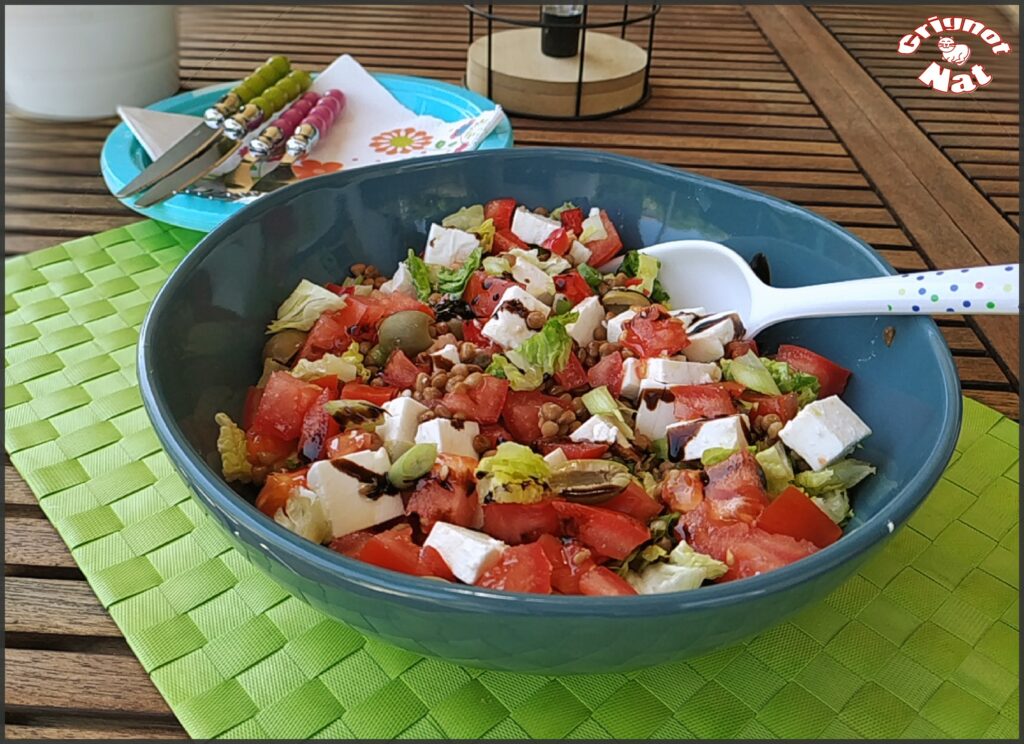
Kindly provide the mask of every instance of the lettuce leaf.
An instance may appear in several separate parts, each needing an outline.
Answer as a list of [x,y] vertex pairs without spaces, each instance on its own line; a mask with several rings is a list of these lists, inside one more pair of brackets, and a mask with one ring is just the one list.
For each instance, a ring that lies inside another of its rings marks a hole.
[[608,235],[599,213],[593,216],[589,216],[582,221],[582,234],[578,237],[578,241],[583,244],[596,240],[606,239]]
[[[343,357],[327,353],[317,361],[311,361],[307,359],[300,359],[294,368],[290,370],[290,374],[300,379],[307,381],[331,375],[337,376],[339,381],[346,382],[355,380],[360,374],[361,364],[357,366]],[[358,345],[356,347],[358,354]]]
[[[735,449],[719,448],[708,448],[702,453],[701,460],[702,466],[706,468],[710,467],[726,460],[739,450]],[[752,453],[756,453],[756,447],[752,445],[746,448]]]
[[478,479],[477,490],[484,502],[515,503],[537,503],[542,500],[547,489],[547,481],[550,475],[550,467],[544,458],[526,446],[512,442],[506,442],[499,445],[495,454],[484,458],[478,463],[476,474]]
[[413,250],[409,249],[407,258],[405,263],[413,282],[419,301],[426,302],[432,292],[432,283],[430,270],[425,262],[420,257],[416,256]]
[[487,274],[494,276],[498,276],[511,273],[511,266],[508,260],[503,256],[487,256],[482,259],[482,267]]
[[230,482],[235,481],[243,483],[253,482],[254,478],[252,466],[247,457],[247,444],[245,432],[233,422],[227,414],[221,412],[215,415],[215,423],[220,427],[216,446],[221,458],[223,477]]
[[708,555],[698,552],[683,540],[669,553],[669,561],[672,565],[703,569],[706,579],[715,579],[720,577],[728,571],[728,565]]
[[553,253],[548,260],[541,260],[537,251],[532,249],[512,248],[507,255],[514,257],[517,261],[522,260],[527,262],[541,269],[550,276],[555,276],[571,269],[571,264],[565,259]]
[[482,248],[476,247],[464,263],[459,268],[442,268],[438,273],[438,287],[440,291],[449,294],[461,294],[474,271],[479,268],[482,257]]
[[266,333],[272,334],[286,329],[309,330],[324,312],[342,309],[346,303],[345,298],[321,286],[307,280],[303,279],[284,302],[279,306],[276,320],[269,324]]
[[840,524],[854,515],[850,505],[848,493],[846,490],[836,490],[819,497],[811,497],[811,501],[823,511],[835,524]]
[[582,401],[591,415],[605,415],[615,422],[617,427],[624,437],[630,441],[634,439],[633,431],[627,422],[618,404],[606,386],[602,385],[589,391],[582,396]]
[[732,359],[722,359],[720,363],[724,379],[738,382],[755,391],[770,395],[780,395],[781,391],[770,372],[759,357],[749,350],[745,355]]
[[538,369],[534,368],[524,371],[520,369],[503,355],[497,354],[492,357],[492,361],[484,373],[508,380],[513,391],[530,391],[535,390],[543,384],[543,373]]
[[551,219],[559,220],[561,215],[563,212],[577,208],[572,202],[566,201],[559,207],[551,211],[549,215]]
[[579,273],[592,289],[596,290],[603,280],[603,274],[587,264],[588,263],[582,263],[576,267]]
[[785,489],[794,478],[794,473],[791,462],[781,442],[777,442],[772,447],[756,453],[755,457],[765,474],[769,493],[778,494]]
[[852,458],[845,458],[820,471],[807,471],[797,474],[793,482],[813,497],[825,496],[828,492],[840,490],[848,490],[870,475],[876,473],[876,468],[869,463]]
[[455,228],[469,232],[473,231],[485,221],[484,208],[483,204],[476,204],[460,208],[457,212],[444,217],[441,223],[443,227],[450,228]]
[[816,376],[795,370],[788,363],[765,358],[761,358],[761,362],[769,372],[782,393],[797,392],[800,408],[818,398],[820,383]]
[[567,325],[578,320],[578,313],[568,313],[549,318],[542,329],[513,350],[509,350],[506,355],[511,362],[524,371],[538,371],[542,374],[554,375],[565,368],[572,349],[573,340],[566,330]]
[[274,516],[274,521],[296,534],[317,543],[325,543],[331,536],[331,529],[329,521],[316,494],[308,489],[299,487],[293,495],[288,499],[284,508],[279,508]]

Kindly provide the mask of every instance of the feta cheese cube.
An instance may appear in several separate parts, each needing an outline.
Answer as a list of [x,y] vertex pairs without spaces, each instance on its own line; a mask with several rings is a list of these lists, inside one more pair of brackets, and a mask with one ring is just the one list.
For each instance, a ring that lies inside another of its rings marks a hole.
[[593,415],[574,431],[570,435],[570,439],[575,442],[589,442],[611,444],[618,443],[623,446],[629,446],[629,442],[623,435],[612,418],[605,415]]
[[410,272],[405,262],[400,262],[396,271],[392,277],[380,287],[380,291],[389,294],[404,294],[414,298],[417,298],[417,292]]
[[[366,486],[355,477],[343,471],[330,461],[317,461],[310,467],[306,478],[309,489],[315,494],[330,524],[332,537],[338,537],[388,521],[404,514],[404,505],[400,495],[382,495],[372,499],[360,493]],[[373,451],[365,451],[353,453],[342,458],[378,474],[386,473],[391,463],[384,448]]]
[[478,455],[473,445],[473,440],[480,432],[479,425],[475,422],[467,421],[458,426],[449,419],[441,418],[436,418],[419,424],[415,437],[415,443],[431,443],[435,444],[439,453],[458,455],[477,459]]
[[526,317],[531,312],[541,312],[546,319],[550,312],[550,308],[532,295],[516,285],[505,290],[500,301],[491,317],[481,330],[482,334],[507,349],[515,348],[537,332],[527,326]]
[[452,267],[462,264],[479,245],[479,241],[476,236],[464,231],[454,228],[447,228],[432,223],[426,244],[423,260],[427,263],[448,267]]
[[527,244],[541,246],[553,232],[562,227],[560,222],[524,209],[517,209],[514,213],[511,228],[514,235]]
[[475,584],[483,574],[499,560],[508,545],[481,532],[445,522],[435,523],[422,546],[435,549],[455,576],[466,584]]
[[725,353],[725,345],[734,340],[743,333],[742,324],[735,313],[720,313],[702,319],[689,326],[687,330],[689,343],[683,352],[687,359],[696,362],[712,362],[722,358]]
[[641,383],[640,399],[637,405],[637,412],[634,430],[638,434],[653,440],[665,438],[667,427],[676,422],[674,407],[675,395],[668,389],[651,389],[645,390]]
[[548,463],[550,468],[554,469],[567,463],[568,459],[562,448],[558,448],[545,455],[543,459]]
[[604,309],[599,299],[595,294],[587,297],[573,307],[571,311],[579,315],[578,319],[566,326],[566,331],[580,346],[584,346],[594,340],[594,333],[601,325],[604,318]]
[[554,280],[542,269],[526,260],[518,259],[512,269],[512,277],[525,286],[526,291],[541,301],[548,304],[553,303],[555,292]]
[[808,403],[801,411],[779,431],[779,436],[785,445],[798,454],[815,471],[821,470],[850,452],[856,444],[872,433],[869,427],[837,395]]
[[623,378],[620,392],[620,396],[631,400],[635,400],[639,394],[640,390],[641,380],[644,373],[644,364],[642,360],[631,357],[624,360],[623,365]]
[[429,354],[433,367],[434,371],[450,371],[453,367],[461,362],[458,349],[454,344],[448,344],[438,350]]
[[623,324],[635,317],[637,311],[627,310],[613,317],[605,322],[607,333],[607,342],[616,343],[620,341],[623,331]]
[[671,443],[678,438],[683,447],[682,460],[699,460],[706,450],[718,448],[733,450],[747,445],[746,427],[742,415],[734,415],[716,419],[681,422],[670,425],[665,432]]
[[648,389],[660,389],[680,385],[689,385],[704,384],[721,380],[721,369],[716,364],[691,362],[679,359],[663,358],[646,359],[646,367],[641,384],[641,391]]
[[415,443],[420,415],[430,409],[410,397],[398,397],[384,403],[382,407],[385,411],[384,423],[377,428],[376,432],[382,439],[391,459],[397,459]]
[[593,252],[577,240],[574,240],[569,251],[568,255],[574,265],[578,265],[589,261]]

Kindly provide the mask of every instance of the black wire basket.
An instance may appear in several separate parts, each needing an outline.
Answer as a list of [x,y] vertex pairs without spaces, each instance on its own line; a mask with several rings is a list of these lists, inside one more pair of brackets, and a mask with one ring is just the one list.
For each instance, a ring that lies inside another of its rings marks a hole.
[[[651,4],[637,14],[628,3],[622,5],[621,19],[589,21],[589,6],[583,2],[581,18],[570,26],[578,35],[578,51],[574,54],[563,53],[556,56],[578,58],[573,115],[549,115],[514,110],[500,101],[508,114],[539,120],[596,120],[633,110],[644,104],[650,96],[650,77],[656,17],[661,9],[661,4]],[[593,30],[619,29],[619,39],[626,40],[627,30],[632,26],[646,23],[646,48],[636,45],[646,56],[641,94],[635,100],[611,110],[590,114],[582,113],[584,102],[587,32]],[[564,34],[568,28],[565,23],[542,11],[545,6],[538,6],[538,20],[497,14],[493,3],[479,6],[474,2],[464,5],[468,13],[468,43],[471,48],[476,40],[478,22],[486,26],[486,91],[479,91],[494,100],[494,80],[493,43],[496,25],[541,29],[543,43],[547,44],[547,35]],[[468,71],[464,83],[469,88]],[[615,6],[600,5],[603,10]]]

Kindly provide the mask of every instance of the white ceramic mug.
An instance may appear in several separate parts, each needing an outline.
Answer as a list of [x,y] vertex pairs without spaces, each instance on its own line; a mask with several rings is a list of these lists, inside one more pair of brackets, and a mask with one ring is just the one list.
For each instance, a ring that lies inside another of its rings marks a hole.
[[71,120],[87,120],[113,116],[118,104],[145,106],[174,93],[178,88],[178,63],[176,6],[170,5],[6,5],[5,10],[5,98],[15,112],[33,118]]

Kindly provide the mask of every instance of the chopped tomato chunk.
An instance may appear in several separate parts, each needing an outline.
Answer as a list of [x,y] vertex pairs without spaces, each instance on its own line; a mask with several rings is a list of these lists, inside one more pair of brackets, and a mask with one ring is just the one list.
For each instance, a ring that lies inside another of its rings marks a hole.
[[275,472],[269,474],[255,501],[255,507],[272,518],[279,509],[285,509],[288,500],[301,486],[305,486],[306,468],[299,471],[289,472]]
[[389,385],[401,389],[410,389],[414,387],[419,374],[424,371],[417,367],[404,353],[401,349],[397,349],[391,354],[382,374],[382,379]]
[[525,242],[521,240],[508,228],[496,230],[492,246],[492,253],[499,254],[512,250],[514,248],[528,249],[529,247]]
[[542,247],[554,254],[561,256],[566,254],[570,250],[572,243],[572,239],[564,228],[557,228],[544,242]]
[[575,390],[583,387],[588,384],[588,379],[586,371],[578,358],[575,354],[570,353],[565,367],[554,375],[556,382],[567,391]]
[[346,306],[339,310],[322,313],[308,333],[306,340],[298,355],[302,359],[317,360],[327,353],[339,355],[346,351],[354,339],[366,310],[364,306],[348,301]]
[[588,241],[585,245],[591,252],[591,257],[588,262],[591,266],[599,267],[606,263],[616,256],[623,246],[622,241],[614,225],[604,210],[600,210],[600,218],[607,234],[606,238]]
[[578,537],[581,542],[601,554],[619,560],[623,559],[638,546],[650,539],[650,531],[642,522],[628,515],[608,509],[563,501],[553,501],[553,506],[560,517],[566,524],[567,533]]
[[484,206],[484,220],[491,219],[496,230],[509,230],[511,227],[512,220],[516,207],[516,201],[512,198],[499,198],[487,202]]
[[484,504],[483,509],[483,532],[512,545],[535,541],[542,534],[558,535],[560,525],[558,515],[550,502],[541,502],[536,504],[512,504],[500,503]]
[[727,459],[706,469],[708,483],[704,491],[705,500],[716,518],[722,520],[737,520],[753,524],[768,503],[767,493],[764,488],[763,474],[754,456],[745,448],[741,448]]
[[703,501],[704,495],[703,477],[701,470],[670,470],[663,480],[661,494],[662,501],[673,511],[685,513],[694,509]]
[[396,387],[376,386],[355,382],[348,382],[343,386],[340,397],[344,400],[362,400],[380,406],[396,397],[400,391]]
[[358,429],[351,429],[331,437],[328,441],[325,450],[325,458],[333,459],[364,450],[375,450],[384,445],[381,439],[377,434]]
[[621,392],[624,375],[624,361],[620,352],[615,351],[602,359],[587,372],[587,380],[594,389],[605,385],[613,396],[618,396]]
[[440,400],[453,414],[460,413],[469,420],[484,424],[496,424],[500,417],[509,389],[509,381],[490,375],[483,375],[480,383],[474,387],[468,387],[465,393],[449,392]]
[[591,555],[591,551],[576,540],[570,539],[563,541],[551,535],[545,534],[539,537],[535,543],[543,548],[552,566],[552,575],[551,580],[553,589],[562,594],[576,595],[580,593],[579,586],[580,576],[596,565]]
[[560,448],[567,459],[599,459],[608,451],[609,445],[603,443],[583,442],[574,442],[569,437],[537,441],[536,445],[542,454],[546,455]]
[[509,287],[516,286],[516,282],[501,277],[489,275],[481,269],[472,274],[463,292],[463,298],[469,305],[477,317],[485,320],[490,318],[500,301],[501,297]]
[[780,493],[764,510],[757,521],[757,527],[770,533],[788,535],[797,539],[807,540],[820,548],[826,547],[840,538],[842,534],[841,528],[819,508],[798,488],[791,486]]
[[565,410],[572,410],[572,404],[558,398],[534,391],[515,391],[509,390],[504,405],[501,418],[505,427],[516,442],[529,445],[539,440],[542,436],[540,428],[540,408],[545,403],[552,403],[561,407]]
[[299,442],[299,452],[306,461],[312,461],[318,459],[325,449],[329,432],[329,424],[332,420],[324,407],[330,398],[330,394],[327,389],[323,389],[318,399],[307,411],[303,420]]
[[252,427],[259,404],[261,398],[263,393],[263,389],[255,386],[250,386],[247,391],[243,409],[241,428],[247,430]]
[[556,291],[562,294],[574,305],[595,294],[594,291],[582,276],[576,268],[569,271],[552,277]]
[[732,415],[736,413],[736,407],[731,394],[722,384],[710,384],[679,386],[671,388],[674,397],[674,415],[678,421],[692,421],[698,419],[708,419]]
[[374,533],[368,530],[360,530],[332,539],[328,546],[332,550],[353,558],[357,557],[361,550],[370,539],[374,537]]
[[302,381],[285,371],[277,371],[270,376],[259,403],[254,419],[252,427],[257,432],[275,436],[280,439],[291,440],[299,437],[306,412],[320,396],[322,389],[316,385]]
[[634,317],[623,324],[624,331],[620,343],[639,357],[654,357],[664,355],[672,356],[682,351],[689,343],[683,321],[672,316],[660,305],[655,304],[642,309]]
[[726,356],[731,359],[743,356],[749,351],[759,356],[759,352],[757,344],[754,340],[735,340],[726,344],[725,349]]
[[563,211],[560,215],[560,220],[563,228],[572,233],[578,240],[583,230],[582,225],[584,217],[581,208],[577,207]]
[[618,596],[637,595],[636,591],[629,583],[612,571],[602,566],[594,566],[579,577],[579,590],[581,594],[593,596]]
[[759,394],[748,390],[743,396],[744,400],[756,403],[753,412],[755,417],[770,415],[777,415],[781,422],[785,423],[793,419],[799,411],[798,395],[792,392],[777,396]]
[[264,434],[253,428],[246,433],[247,458],[253,465],[261,465],[275,468],[280,466],[296,452],[296,439],[285,440],[271,435]]
[[817,377],[820,385],[819,398],[823,398],[835,395],[840,395],[845,391],[851,372],[821,355],[800,346],[783,344],[779,346],[776,359],[787,363],[794,369]]
[[474,474],[476,459],[447,454],[440,454],[430,474],[419,481],[406,506],[406,514],[418,514],[421,529],[428,534],[435,523],[441,521],[476,529],[482,525],[483,517],[480,504],[474,489],[475,485]]
[[662,511],[663,505],[658,501],[650,496],[640,483],[633,480],[624,490],[609,500],[602,503],[602,507],[626,514],[645,524],[652,519]]
[[498,562],[484,573],[477,582],[477,586],[508,591],[544,594],[550,594],[552,589],[552,565],[547,556],[543,547],[535,543],[510,547],[505,550]]

